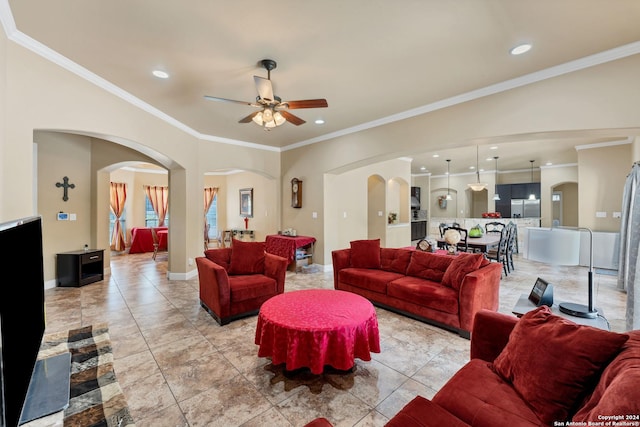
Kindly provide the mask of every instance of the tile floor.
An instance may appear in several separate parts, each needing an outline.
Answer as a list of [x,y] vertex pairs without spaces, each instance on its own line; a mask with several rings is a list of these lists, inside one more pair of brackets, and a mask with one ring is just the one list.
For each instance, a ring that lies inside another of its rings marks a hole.
[[[369,362],[357,361],[355,372],[346,375],[326,374],[320,376],[300,375],[294,378],[284,377],[281,368],[272,366],[267,358],[257,358],[257,346],[253,343],[256,315],[221,327],[199,306],[197,278],[189,281],[171,281],[166,278],[166,254],[161,253],[154,262],[149,254],[112,256],[111,274],[103,281],[80,288],[54,288],[46,291],[48,332],[70,329],[98,322],[109,322],[116,374],[123,389],[137,426],[209,426],[282,427],[301,426],[318,416],[325,416],[336,426],[382,426],[417,394],[430,398],[469,359],[469,342],[453,333],[377,308],[382,351]],[[499,311],[509,313],[520,295],[529,292],[536,278],[543,277],[555,285],[555,300],[586,303],[587,269],[550,266],[517,258],[515,272],[502,279]],[[626,294],[616,290],[616,275],[594,274],[596,305],[602,308],[614,331],[623,331]],[[333,288],[332,272],[320,272],[309,274],[287,273],[286,291],[310,288]]]

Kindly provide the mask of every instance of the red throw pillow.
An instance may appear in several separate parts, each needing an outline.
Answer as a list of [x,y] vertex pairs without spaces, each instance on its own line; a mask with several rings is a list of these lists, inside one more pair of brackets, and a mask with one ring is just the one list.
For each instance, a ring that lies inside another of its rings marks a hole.
[[481,253],[474,254],[461,252],[455,257],[446,270],[442,279],[442,284],[453,288],[454,289],[459,290],[463,280],[466,275],[478,269],[483,261],[484,255]]
[[265,246],[265,242],[244,242],[239,240],[233,239],[232,244],[230,261],[229,274],[255,274],[264,273]]
[[380,245],[380,239],[373,239],[371,240],[361,240],[351,241],[350,244],[351,251],[350,252],[350,266],[357,268],[381,268]]
[[406,274],[410,276],[423,278],[440,283],[443,279],[445,273],[452,262],[453,257],[438,255],[426,252],[417,251],[413,251],[409,265]]
[[494,361],[494,368],[497,373],[512,384],[515,389],[534,410],[542,422],[552,426],[554,421],[562,422],[571,418],[573,410],[595,386],[595,382],[604,368],[619,351],[630,336],[578,324],[552,313],[548,307],[542,306],[525,314],[518,322],[511,333],[507,344],[501,353]]

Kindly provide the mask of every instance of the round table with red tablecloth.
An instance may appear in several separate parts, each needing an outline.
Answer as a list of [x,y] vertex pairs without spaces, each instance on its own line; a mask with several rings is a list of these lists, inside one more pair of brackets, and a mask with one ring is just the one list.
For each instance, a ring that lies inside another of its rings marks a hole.
[[379,332],[375,309],[368,300],[356,294],[344,291],[327,289],[311,289],[288,292],[272,297],[261,306],[257,323],[255,342],[259,346],[258,357],[271,357],[273,365],[286,364],[285,369],[290,371],[305,367],[310,369],[313,374],[321,374],[327,365],[339,370],[348,370],[354,367],[356,357],[365,361],[371,360],[371,352],[380,353]]

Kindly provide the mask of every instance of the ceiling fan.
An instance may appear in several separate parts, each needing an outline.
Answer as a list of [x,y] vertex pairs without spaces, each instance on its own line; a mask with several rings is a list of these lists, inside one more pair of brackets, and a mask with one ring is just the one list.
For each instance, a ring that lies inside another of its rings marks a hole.
[[327,99],[316,99],[289,101],[282,101],[281,98],[273,94],[273,89],[270,77],[270,72],[277,67],[276,61],[269,59],[264,59],[259,62],[267,70],[268,74],[267,79],[257,76],[253,76],[258,94],[255,102],[240,101],[205,95],[206,99],[214,101],[236,103],[251,106],[260,110],[249,115],[239,120],[239,123],[248,123],[252,121],[268,130],[281,125],[286,121],[298,126],[306,122],[287,110],[309,108],[323,108],[328,107]]

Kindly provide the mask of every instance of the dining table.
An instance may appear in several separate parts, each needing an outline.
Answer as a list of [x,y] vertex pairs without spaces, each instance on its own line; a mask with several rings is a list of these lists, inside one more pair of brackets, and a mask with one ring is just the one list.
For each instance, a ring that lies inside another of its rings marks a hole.
[[[485,233],[479,237],[467,237],[467,244],[468,248],[479,252],[486,253],[489,248],[498,245],[501,237],[500,234],[494,233]],[[438,238],[437,241],[439,247],[446,247],[447,244],[444,238]]]

